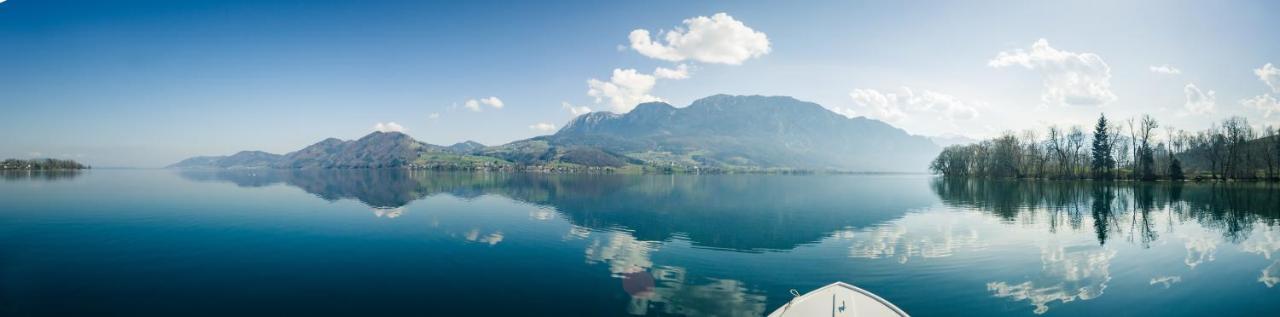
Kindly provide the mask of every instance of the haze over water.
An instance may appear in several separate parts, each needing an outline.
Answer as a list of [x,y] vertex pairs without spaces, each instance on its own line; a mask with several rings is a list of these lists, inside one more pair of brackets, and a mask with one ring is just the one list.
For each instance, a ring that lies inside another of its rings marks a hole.
[[760,316],[787,302],[790,288],[804,292],[835,281],[849,282],[881,295],[916,316],[957,314],[993,316],[1070,315],[1273,315],[1280,307],[1280,190],[1269,184],[1150,184],[1063,182],[946,181],[925,175],[560,175],[517,173],[444,173],[391,170],[331,171],[244,170],[236,171],[95,170],[78,173],[6,173],[0,180],[0,316],[129,315],[133,316],[320,315],[621,315]]

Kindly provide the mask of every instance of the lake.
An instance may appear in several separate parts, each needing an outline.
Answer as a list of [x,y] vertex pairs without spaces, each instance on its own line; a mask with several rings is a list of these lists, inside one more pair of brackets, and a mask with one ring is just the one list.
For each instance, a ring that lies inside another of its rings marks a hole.
[[6,173],[0,180],[0,316],[469,315],[619,315],[762,316],[787,302],[791,288],[803,292],[841,280],[877,293],[913,315],[1036,316],[1065,315],[1263,316],[1280,314],[1280,188],[1264,184],[1113,184],[1078,182],[956,181],[921,175],[566,175],[515,173],[455,173],[379,170],[315,171],[246,170],[234,171],[95,170],[76,173]]

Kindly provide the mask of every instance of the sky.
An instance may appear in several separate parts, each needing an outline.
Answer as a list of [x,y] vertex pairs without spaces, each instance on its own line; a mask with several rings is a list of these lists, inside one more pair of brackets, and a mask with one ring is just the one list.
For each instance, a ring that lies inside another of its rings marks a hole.
[[496,145],[553,132],[577,115],[591,111],[624,112],[643,101],[665,101],[680,108],[711,94],[784,95],[818,103],[839,114],[880,119],[916,135],[982,138],[1013,130],[1042,129],[1049,125],[1090,125],[1102,112],[1115,121],[1150,113],[1167,126],[1197,131],[1231,116],[1245,117],[1255,126],[1280,125],[1280,1],[968,1],[961,3],[894,1],[729,2],[725,1],[474,1],[439,3],[424,1],[257,1],[0,0],[0,157],[66,157],[102,167],[159,167],[195,155],[224,155],[247,149],[286,154],[329,137],[353,139],[374,131],[401,131],[428,143],[446,145],[467,140]]

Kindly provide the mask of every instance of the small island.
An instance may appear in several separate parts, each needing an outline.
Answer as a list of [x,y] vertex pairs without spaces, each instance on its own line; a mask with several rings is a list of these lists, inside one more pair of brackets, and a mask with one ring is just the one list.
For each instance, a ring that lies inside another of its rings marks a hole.
[[89,169],[90,166],[71,160],[63,160],[48,158],[43,159],[33,159],[29,160],[11,159],[0,161],[0,170],[9,171],[15,170],[28,171],[50,171],[73,170],[78,170]]

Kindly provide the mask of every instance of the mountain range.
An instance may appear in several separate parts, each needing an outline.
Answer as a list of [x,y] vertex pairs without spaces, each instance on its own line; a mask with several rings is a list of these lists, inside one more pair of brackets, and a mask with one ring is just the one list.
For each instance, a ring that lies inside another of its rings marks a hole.
[[257,151],[245,151],[227,156],[194,157],[174,164],[170,168],[283,168],[288,169],[355,168],[515,169],[532,167],[566,169],[591,168],[609,169],[712,170],[805,170],[883,172],[921,172],[941,149],[927,138],[910,134],[883,122],[862,117],[848,118],[830,111],[820,105],[788,97],[715,95],[697,100],[682,109],[663,102],[643,103],[627,113],[595,112],[578,116],[553,135],[541,136],[496,146],[487,146],[471,141],[445,146],[424,143],[400,132],[375,132],[356,140],[327,139],[297,151],[281,155]]

